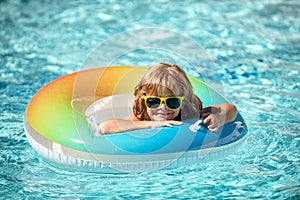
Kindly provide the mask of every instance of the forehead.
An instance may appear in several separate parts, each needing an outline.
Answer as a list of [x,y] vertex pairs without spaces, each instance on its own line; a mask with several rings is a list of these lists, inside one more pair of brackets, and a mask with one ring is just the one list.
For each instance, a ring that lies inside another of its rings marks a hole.
[[173,88],[169,88],[160,84],[151,84],[153,85],[148,85],[148,86],[144,88],[147,95],[158,96],[163,97],[174,96],[178,96],[182,95],[179,89],[175,87]]

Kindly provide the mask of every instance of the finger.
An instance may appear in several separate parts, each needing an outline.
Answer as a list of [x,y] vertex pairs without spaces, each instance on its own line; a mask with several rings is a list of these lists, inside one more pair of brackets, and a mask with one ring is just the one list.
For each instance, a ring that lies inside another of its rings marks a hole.
[[201,113],[201,118],[205,118],[211,114],[210,112],[205,112],[207,113]]
[[212,124],[213,125],[210,125],[207,127],[209,131],[213,132],[217,132],[218,131],[218,127],[216,125]]
[[201,113],[200,117],[201,115],[201,118],[205,118],[211,114],[212,113],[206,112],[208,113]]
[[167,123],[175,125],[181,125],[184,123],[182,121],[170,120],[166,121]]
[[174,121],[173,123],[174,125],[178,125],[178,126],[183,124],[183,122],[179,121]]
[[207,126],[208,125],[211,123],[211,117],[209,116],[207,117],[203,120],[203,124]]
[[173,127],[173,125],[171,123],[167,122],[166,123],[165,121],[164,126]]
[[214,129],[218,127],[213,124],[211,124],[206,127],[209,129]]
[[209,131],[213,132],[217,132],[218,130],[218,128],[216,127],[214,128],[209,129]]

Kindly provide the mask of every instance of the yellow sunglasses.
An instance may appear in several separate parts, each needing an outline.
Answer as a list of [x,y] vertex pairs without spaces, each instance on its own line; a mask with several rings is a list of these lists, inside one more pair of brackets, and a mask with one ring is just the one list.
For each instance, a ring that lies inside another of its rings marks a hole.
[[148,96],[144,95],[143,97],[145,101],[147,108],[154,110],[159,108],[163,102],[167,108],[171,110],[176,110],[181,108],[183,99],[184,99],[184,96],[174,96],[166,97]]

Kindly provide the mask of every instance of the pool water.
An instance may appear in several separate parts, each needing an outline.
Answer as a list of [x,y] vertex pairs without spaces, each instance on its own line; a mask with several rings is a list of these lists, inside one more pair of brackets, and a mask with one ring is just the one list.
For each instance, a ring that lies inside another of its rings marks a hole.
[[[109,1],[16,1],[0,1],[0,107],[1,111],[0,138],[0,199],[50,199],[54,198],[69,199],[201,199],[300,199],[300,127],[300,3],[296,1],[272,0],[258,1],[189,1]],[[86,68],[104,64],[115,65],[151,65],[161,61],[174,62],[184,67],[189,75],[202,79],[214,86],[236,105],[248,124],[249,136],[244,146],[230,156],[220,160],[169,169],[164,169],[136,174],[98,174],[63,170],[44,162],[28,143],[23,128],[24,113],[28,103],[37,90],[50,81],[60,76]]]

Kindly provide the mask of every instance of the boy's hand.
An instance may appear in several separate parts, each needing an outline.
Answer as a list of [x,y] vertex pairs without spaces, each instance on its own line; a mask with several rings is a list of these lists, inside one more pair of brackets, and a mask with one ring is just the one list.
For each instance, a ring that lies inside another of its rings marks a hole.
[[183,122],[179,121],[172,120],[169,120],[165,121],[152,121],[151,124],[151,128],[158,128],[166,126],[169,127],[173,127],[174,125],[179,126],[183,124]]
[[220,108],[211,106],[211,107],[204,108],[202,111],[202,113],[201,117],[203,117],[204,118],[203,123],[203,125],[207,126],[208,130],[212,132],[217,132],[221,126],[223,126],[225,121],[225,117],[224,113],[222,113]]

